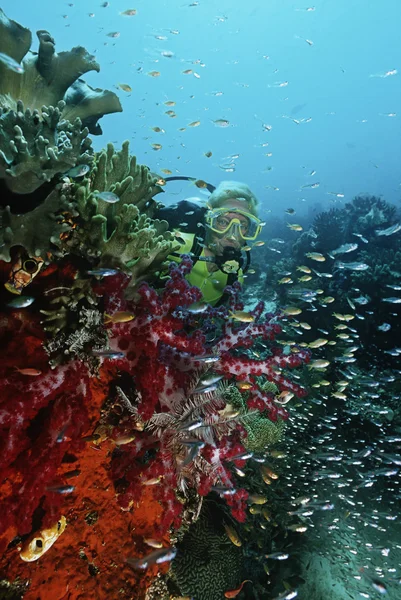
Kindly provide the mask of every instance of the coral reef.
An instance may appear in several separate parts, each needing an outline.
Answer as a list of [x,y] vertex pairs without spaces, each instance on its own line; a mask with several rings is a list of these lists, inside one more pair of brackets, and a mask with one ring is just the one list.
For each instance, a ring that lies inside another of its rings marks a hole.
[[103,115],[122,111],[118,97],[113,92],[90,88],[80,77],[90,70],[100,71],[100,67],[91,55],[81,46],[66,52],[56,53],[54,40],[46,30],[38,31],[39,47],[38,52],[29,52],[31,45],[31,32],[6,16],[0,8],[0,51],[11,60],[0,62],[0,177],[11,191],[18,194],[31,193],[58,174],[66,172],[77,164],[88,164],[91,154],[90,141],[87,137],[88,132],[99,135],[102,131],[98,122]]

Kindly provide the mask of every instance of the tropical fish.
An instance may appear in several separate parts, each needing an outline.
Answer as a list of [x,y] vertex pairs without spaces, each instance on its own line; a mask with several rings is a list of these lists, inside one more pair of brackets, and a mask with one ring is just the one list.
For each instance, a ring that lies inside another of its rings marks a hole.
[[310,252],[305,254],[306,257],[319,262],[323,262],[327,259],[320,253],[316,252]]
[[137,14],[137,10],[135,9],[128,9],[124,11],[119,13],[120,15],[125,16],[135,16]]
[[78,165],[68,170],[64,175],[71,178],[77,178],[82,177],[88,173],[90,169],[90,167],[86,164],[81,164],[83,165]]
[[385,229],[376,229],[375,231],[376,235],[381,236],[389,236],[398,232],[401,230],[401,224],[397,223]]
[[118,83],[117,87],[121,89],[123,91],[128,93],[133,91],[130,85],[123,83]]
[[38,535],[37,533],[30,542],[24,545],[19,557],[26,562],[32,562],[38,560],[53,545],[64,531],[67,525],[66,517],[61,516],[55,525],[40,531]]
[[252,581],[247,579],[243,581],[238,588],[224,592],[224,596],[227,598],[236,598],[241,591],[243,587],[246,582],[251,582],[252,584]]
[[231,526],[225,523],[224,524],[224,528],[228,537],[233,544],[238,547],[242,546],[242,542],[238,534],[235,529]]
[[95,195],[96,198],[104,201],[110,204],[113,204],[119,201],[121,199],[115,193],[107,191],[103,191]]
[[370,268],[366,263],[358,262],[342,263],[344,262],[337,261],[334,266],[335,266],[340,269],[354,270],[357,271],[364,271]]
[[234,312],[230,310],[229,313],[230,318],[231,318],[238,321],[246,323],[249,323],[254,321],[254,316],[248,312],[242,311],[234,311]]
[[302,231],[303,229],[303,227],[299,224],[293,224],[287,223],[287,227],[294,231]]
[[31,296],[19,296],[14,298],[9,302],[7,304],[8,307],[19,309],[20,308],[25,308],[31,305],[35,300],[35,298]]
[[89,275],[100,277],[104,277],[111,276],[115,275],[119,273],[119,270],[114,268],[99,268],[95,269],[92,269],[85,272]]
[[218,119],[211,122],[213,122],[215,126],[220,127],[227,127],[231,124],[230,123],[228,120],[224,119]]
[[24,67],[11,57],[8,55],[4,53],[0,52],[0,62],[10,69],[11,70],[17,73],[22,74],[24,71]]
[[329,255],[333,256],[347,253],[351,252],[355,250],[359,247],[357,243],[347,243],[349,244],[344,244],[329,253]]
[[166,547],[168,548],[158,549],[144,557],[139,559],[128,558],[126,561],[129,565],[135,569],[146,569],[151,566],[155,564],[161,564],[165,562],[171,562],[175,557],[177,552],[176,548],[172,547]]
[[43,372],[35,368],[23,368],[21,369],[17,367],[15,367],[15,368],[20,374],[28,376],[38,376]]
[[117,311],[117,312],[110,315],[106,313],[105,314],[105,318],[104,322],[105,324],[114,323],[112,324],[121,323],[126,323],[132,321],[135,317],[135,316],[132,312],[124,311]]

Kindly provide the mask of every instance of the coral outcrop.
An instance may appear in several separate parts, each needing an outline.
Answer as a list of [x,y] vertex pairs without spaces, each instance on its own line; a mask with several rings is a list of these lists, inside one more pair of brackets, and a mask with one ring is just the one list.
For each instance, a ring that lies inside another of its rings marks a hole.
[[56,53],[54,40],[46,30],[37,31],[39,42],[38,52],[30,52],[32,37],[31,32],[6,16],[0,8],[0,52],[10,60],[0,61],[0,178],[5,180],[7,187],[16,194],[30,193],[55,176],[78,164],[87,163],[91,155],[88,133],[98,134],[102,132],[98,121],[103,115],[123,110],[118,98],[113,92],[90,88],[81,78],[82,74],[92,70],[99,71],[100,67],[93,57],[82,47],[75,47],[71,51]]

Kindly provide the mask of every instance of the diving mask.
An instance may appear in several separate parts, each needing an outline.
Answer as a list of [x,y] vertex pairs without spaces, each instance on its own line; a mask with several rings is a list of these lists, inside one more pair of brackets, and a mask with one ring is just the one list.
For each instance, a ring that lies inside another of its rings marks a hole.
[[[207,227],[213,231],[220,234],[226,234],[228,231],[231,235],[240,236],[245,240],[255,240],[261,231],[262,223],[257,217],[250,213],[237,208],[224,207],[215,209],[208,211],[205,216],[205,222]],[[235,213],[235,217],[228,216]]]

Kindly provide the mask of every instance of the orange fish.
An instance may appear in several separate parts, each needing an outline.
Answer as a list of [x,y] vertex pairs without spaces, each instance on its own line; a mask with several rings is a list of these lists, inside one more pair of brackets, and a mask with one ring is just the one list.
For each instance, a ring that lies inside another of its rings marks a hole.
[[41,371],[37,369],[33,368],[23,368],[21,369],[17,367],[14,368],[21,374],[29,376],[37,376],[41,375]]
[[236,598],[241,591],[243,587],[246,582],[253,582],[250,580],[244,580],[238,588],[231,590],[226,591],[223,595],[227,598]]

